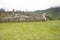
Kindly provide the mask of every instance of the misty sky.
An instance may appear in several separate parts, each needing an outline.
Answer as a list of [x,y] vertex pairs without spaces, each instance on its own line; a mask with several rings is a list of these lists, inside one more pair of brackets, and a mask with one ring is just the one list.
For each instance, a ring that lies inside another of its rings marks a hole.
[[18,10],[26,10],[27,9],[29,11],[38,10],[42,10],[52,7],[56,6],[60,6],[60,0],[0,0],[0,8],[3,8],[11,10],[13,9]]

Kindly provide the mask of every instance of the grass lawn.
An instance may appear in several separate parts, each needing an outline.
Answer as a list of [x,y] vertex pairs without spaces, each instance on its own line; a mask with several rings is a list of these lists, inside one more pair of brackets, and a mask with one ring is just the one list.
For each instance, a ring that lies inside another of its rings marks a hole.
[[47,22],[25,22],[11,23],[0,23],[0,40],[60,40],[60,21],[49,21]]

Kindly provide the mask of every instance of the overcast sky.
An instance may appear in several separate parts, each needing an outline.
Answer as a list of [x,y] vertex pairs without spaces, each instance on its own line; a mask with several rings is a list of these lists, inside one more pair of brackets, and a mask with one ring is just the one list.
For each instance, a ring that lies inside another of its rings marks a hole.
[[0,8],[3,8],[11,10],[13,9],[18,10],[26,10],[27,9],[29,11],[38,10],[42,10],[55,6],[60,6],[60,0],[0,0]]

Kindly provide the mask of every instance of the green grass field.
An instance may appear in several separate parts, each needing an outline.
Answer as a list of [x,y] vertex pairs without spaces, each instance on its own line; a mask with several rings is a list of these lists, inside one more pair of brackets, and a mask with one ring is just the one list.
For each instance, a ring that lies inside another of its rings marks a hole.
[[11,23],[0,23],[0,40],[60,40],[60,21],[48,21],[46,22],[25,22]]

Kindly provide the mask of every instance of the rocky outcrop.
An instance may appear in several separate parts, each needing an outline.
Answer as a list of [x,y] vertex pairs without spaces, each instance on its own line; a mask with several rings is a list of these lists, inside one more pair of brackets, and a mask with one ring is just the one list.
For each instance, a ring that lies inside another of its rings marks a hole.
[[[7,15],[6,17],[2,17],[0,18],[0,22],[24,22],[24,21],[46,21],[46,19],[45,19],[46,18],[44,14],[43,16],[38,16],[38,14],[36,15],[35,14],[32,15],[32,14],[29,14],[29,15],[18,14],[17,12],[16,14]],[[35,16],[34,15],[35,15]],[[45,17],[45,18],[44,17]]]

